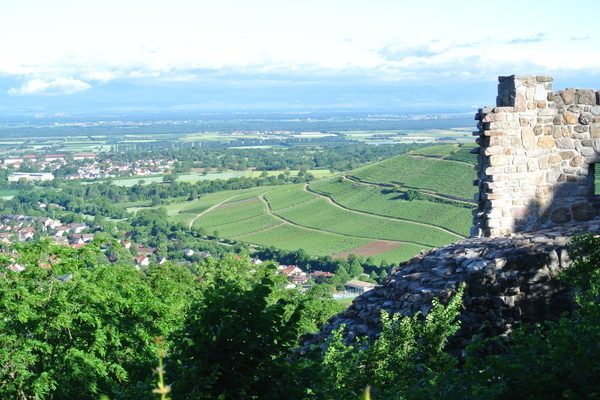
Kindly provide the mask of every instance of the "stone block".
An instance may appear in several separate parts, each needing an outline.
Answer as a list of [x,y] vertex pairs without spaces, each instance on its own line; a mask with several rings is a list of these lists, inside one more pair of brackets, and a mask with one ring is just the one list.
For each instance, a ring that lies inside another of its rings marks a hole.
[[535,136],[533,132],[530,128],[523,128],[521,132],[521,135],[522,145],[525,149],[530,150],[534,149],[535,147],[536,140]]
[[549,136],[540,136],[537,142],[538,147],[539,146],[545,148],[549,148],[554,147],[555,143],[553,138]]
[[578,122],[578,117],[574,114],[571,112],[565,112],[563,115],[563,123],[571,125],[579,123]]
[[577,154],[575,151],[568,150],[566,151],[562,151],[559,153],[562,160],[568,160],[572,158]]
[[562,149],[575,149],[575,144],[573,140],[572,139],[567,137],[568,138],[557,138],[554,140],[557,148]]
[[571,210],[572,215],[574,220],[579,221],[587,221],[592,219],[596,217],[597,213],[595,209],[588,203],[582,202],[572,205]]
[[552,222],[559,224],[560,223],[565,223],[571,221],[571,214],[569,209],[565,207],[560,207],[552,212],[551,214],[551,218]]
[[575,102],[579,104],[597,105],[596,104],[596,98],[595,93],[593,89],[576,89],[575,94]]
[[553,189],[552,185],[538,185],[536,188],[536,192],[535,194],[536,198],[551,198],[553,194]]
[[548,159],[549,164],[554,164],[558,163],[562,161],[562,157],[558,156],[560,155],[553,154],[549,156]]
[[590,136],[593,138],[600,138],[600,123],[592,123],[590,126]]
[[552,126],[552,136],[555,138],[559,138],[563,137],[562,130],[563,129],[559,126]]
[[[530,126],[531,122],[531,118],[521,117],[519,119],[519,124],[524,127]],[[600,110],[600,107],[598,107],[599,108]]]
[[[538,111],[538,117],[537,122],[540,124],[552,124],[554,121],[556,115],[555,114],[555,110],[549,110],[545,111]],[[544,116],[545,113],[548,113],[548,115]]]
[[586,147],[584,147],[580,149],[580,153],[582,156],[587,157],[594,156],[596,153],[594,149],[595,148]]
[[571,88],[563,91],[559,91],[558,94],[561,98],[564,104],[573,104],[575,100],[575,89]]
[[506,118],[506,114],[504,113],[493,113],[485,115],[486,116],[480,120],[483,122],[493,122],[504,121]]
[[489,147],[485,148],[484,156],[488,156],[502,154],[503,154],[503,150],[502,148],[497,146],[492,146],[494,147]]
[[588,125],[592,123],[593,119],[592,115],[589,113],[581,113],[578,120],[580,124],[584,125]]
[[577,167],[581,166],[584,160],[585,159],[581,156],[577,155],[570,160],[569,165],[573,167]]
[[489,158],[490,162],[489,162],[491,166],[495,167],[508,165],[508,157],[503,155],[491,155]]
[[522,207],[515,207],[511,208],[510,212],[510,216],[514,218],[522,218],[530,215],[531,214],[531,210],[529,207],[525,206],[520,206]]

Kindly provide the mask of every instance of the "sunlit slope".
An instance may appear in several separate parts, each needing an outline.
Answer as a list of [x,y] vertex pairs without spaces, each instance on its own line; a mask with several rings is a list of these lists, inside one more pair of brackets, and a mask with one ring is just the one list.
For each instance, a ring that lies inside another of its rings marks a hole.
[[473,185],[475,174],[473,169],[474,157],[468,153],[471,147],[454,148],[449,146],[430,147],[405,155],[396,156],[384,161],[354,170],[349,174],[349,178],[368,183],[394,185],[403,190],[413,189],[426,193],[433,193],[472,202],[476,189]]
[[[471,222],[471,202],[449,200],[449,196],[465,198],[473,196],[454,189],[467,186],[465,177],[469,175],[469,185],[474,176],[473,165],[459,159],[469,157],[468,150],[449,146],[440,146],[429,149],[421,149],[419,153],[398,157],[351,172],[348,177],[340,176],[314,181],[308,186],[301,184],[256,188],[207,194],[195,201],[170,206],[170,215],[179,222],[202,229],[208,234],[251,244],[277,247],[288,250],[304,249],[308,254],[342,256],[350,252],[372,256],[376,261],[400,262],[413,256],[421,250],[453,242],[467,235]],[[428,199],[408,200],[405,193],[409,189],[428,194]],[[444,184],[433,184],[429,176],[436,171],[445,180]],[[403,179],[414,183],[410,187],[400,184],[395,173],[402,173]],[[413,170],[407,174],[399,165]],[[443,159],[451,156],[458,160]],[[433,196],[434,191],[443,197]],[[470,193],[475,191],[468,185]]]

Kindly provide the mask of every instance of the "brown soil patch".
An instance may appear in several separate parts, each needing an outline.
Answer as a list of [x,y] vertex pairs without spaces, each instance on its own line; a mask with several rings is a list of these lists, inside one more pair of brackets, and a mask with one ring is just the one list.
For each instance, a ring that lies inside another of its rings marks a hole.
[[402,245],[401,242],[390,241],[380,240],[376,240],[364,245],[346,252],[338,253],[331,256],[333,258],[347,258],[348,254],[353,254],[359,256],[365,256],[365,257],[377,255],[391,250]]

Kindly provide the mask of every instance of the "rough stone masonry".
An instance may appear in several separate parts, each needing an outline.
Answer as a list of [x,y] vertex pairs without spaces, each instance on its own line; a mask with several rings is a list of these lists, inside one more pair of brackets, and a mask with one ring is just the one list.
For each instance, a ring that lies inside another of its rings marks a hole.
[[478,120],[477,142],[481,147],[474,149],[478,153],[477,182],[480,190],[476,198],[477,208],[474,213],[474,224],[471,234],[475,237],[495,237],[522,231],[534,230],[575,221],[586,221],[597,217],[600,201],[594,185],[596,163],[600,162],[600,93],[592,89],[568,89],[552,93],[552,78],[543,76],[499,76],[497,106],[481,108],[474,119]]

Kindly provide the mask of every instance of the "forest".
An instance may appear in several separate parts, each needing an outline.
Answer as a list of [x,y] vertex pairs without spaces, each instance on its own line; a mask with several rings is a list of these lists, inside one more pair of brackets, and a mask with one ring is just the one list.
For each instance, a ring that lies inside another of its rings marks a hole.
[[143,273],[129,266],[107,265],[98,257],[106,243],[99,242],[76,249],[41,242],[16,245],[0,257],[4,267],[0,281],[0,397],[15,399],[282,399],[342,399],[355,398],[394,399],[522,399],[597,398],[600,392],[598,373],[600,310],[597,299],[600,294],[600,238],[585,234],[577,237],[570,251],[575,263],[561,278],[575,287],[579,310],[542,326],[518,328],[511,338],[474,339],[462,358],[443,352],[447,338],[458,329],[462,288],[445,305],[434,300],[434,307],[428,314],[403,317],[382,314],[382,334],[372,343],[344,341],[341,331],[335,331],[325,345],[303,355],[294,351],[303,332],[313,331],[340,307],[317,289],[303,294],[285,289],[272,264],[252,265],[247,257],[210,258],[198,264],[196,273],[169,264],[152,266]]

